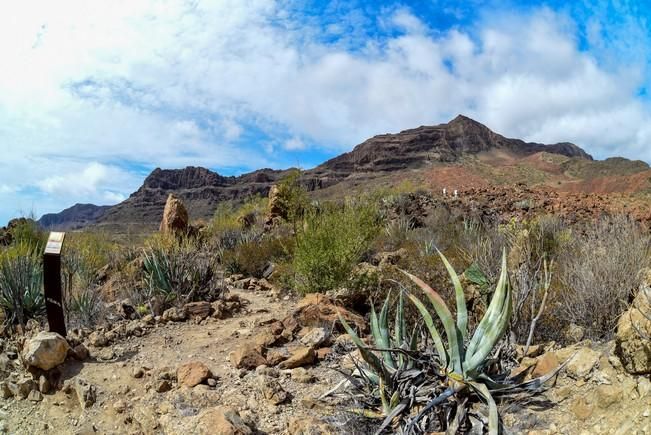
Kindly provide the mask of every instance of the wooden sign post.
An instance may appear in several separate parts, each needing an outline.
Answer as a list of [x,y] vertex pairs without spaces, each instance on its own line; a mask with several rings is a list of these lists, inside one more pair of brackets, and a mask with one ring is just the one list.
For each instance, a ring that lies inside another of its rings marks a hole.
[[51,332],[55,332],[64,337],[67,335],[62,298],[61,269],[61,252],[65,235],[63,232],[51,232],[43,256],[44,286],[44,291],[49,328]]

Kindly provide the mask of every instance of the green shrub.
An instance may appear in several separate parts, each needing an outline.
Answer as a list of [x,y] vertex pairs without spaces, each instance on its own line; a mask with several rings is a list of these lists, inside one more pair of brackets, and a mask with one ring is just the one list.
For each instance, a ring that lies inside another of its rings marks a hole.
[[68,295],[66,305],[68,324],[80,323],[82,326],[91,327],[97,324],[102,318],[102,314],[104,310],[104,302],[99,291],[96,287],[91,287],[78,290]]
[[296,234],[297,241],[294,257],[294,268],[296,275],[296,288],[302,293],[323,292],[341,285],[348,279],[353,268],[362,258],[379,229],[377,207],[370,201],[348,201],[342,205],[325,204],[320,210],[312,210],[306,213],[303,226]]
[[308,207],[309,199],[305,188],[301,185],[300,180],[301,172],[297,169],[292,171],[277,184],[278,191],[275,205],[280,213],[282,218],[296,226],[299,221]]
[[33,318],[42,313],[46,307],[43,292],[43,273],[41,257],[41,246],[34,246],[24,242],[21,242],[10,247],[0,254],[0,305],[6,314],[6,323],[24,325],[28,319]]
[[117,250],[117,246],[109,240],[105,234],[99,233],[84,232],[82,233],[73,233],[67,234],[62,253],[62,272],[64,284],[64,290],[68,292],[75,290],[84,290],[96,284],[98,271],[105,266],[110,263],[112,257]]
[[32,216],[28,218],[20,218],[15,221],[13,226],[9,229],[12,241],[12,244],[16,245],[23,244],[31,246],[38,251],[44,249],[47,238],[47,233],[41,230]]
[[270,237],[265,237],[258,241],[246,241],[239,244],[231,250],[224,253],[222,258],[222,262],[228,272],[232,274],[237,273],[241,273],[247,276],[252,276],[257,278],[261,278],[265,269],[270,262],[284,261],[290,257],[293,246],[293,240],[284,238]]

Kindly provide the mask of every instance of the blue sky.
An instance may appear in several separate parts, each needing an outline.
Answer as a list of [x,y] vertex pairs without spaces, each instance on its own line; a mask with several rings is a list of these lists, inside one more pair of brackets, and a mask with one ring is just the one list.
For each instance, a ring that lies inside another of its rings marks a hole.
[[651,162],[650,35],[648,24],[651,8],[642,2],[612,1],[568,2],[462,1],[281,0],[165,1],[143,0],[90,2],[81,0],[53,2],[11,2],[0,6],[0,52],[3,57],[0,80],[0,224],[17,215],[58,211],[80,201],[111,205],[129,196],[154,167],[179,168],[188,165],[206,166],[229,176],[262,167],[313,166],[354,146],[372,135],[445,122],[461,112],[508,136],[546,143],[573,141],[598,158],[619,155]]

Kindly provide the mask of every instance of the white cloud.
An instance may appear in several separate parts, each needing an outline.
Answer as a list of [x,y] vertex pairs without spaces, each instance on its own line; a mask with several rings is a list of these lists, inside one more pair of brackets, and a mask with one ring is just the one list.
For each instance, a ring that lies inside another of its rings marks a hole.
[[292,137],[292,138],[288,140],[283,143],[283,148],[286,150],[291,151],[304,150],[308,147],[306,145],[300,138],[296,137]]
[[103,185],[107,184],[126,175],[122,170],[95,162],[92,162],[78,172],[71,172],[60,175],[52,175],[36,183],[44,193],[57,195],[84,196],[97,195]]
[[[445,121],[462,112],[504,134],[542,142],[568,140],[578,143],[601,158],[615,153],[651,161],[651,121],[648,104],[636,97],[637,88],[646,81],[644,69],[637,64],[603,63],[598,57],[578,47],[577,25],[564,15],[545,9],[522,15],[488,14],[471,28],[437,31],[405,9],[393,9],[378,20],[382,26],[396,26],[392,37],[327,44],[319,41],[320,24],[302,20],[284,10],[287,3],[268,0],[206,2],[142,0],[93,2],[74,0],[62,2],[23,1],[0,6],[0,52],[4,54],[0,75],[0,175],[0,196],[15,198],[34,187],[49,195],[46,207],[59,207],[83,200],[116,201],[133,191],[143,176],[129,167],[181,167],[189,164],[216,167],[255,167],[268,165],[274,142],[287,151],[302,150],[314,143],[335,153],[347,150],[371,135]],[[600,22],[590,24],[588,39],[601,51],[606,43]],[[258,143],[247,143],[249,126],[255,126],[270,135]],[[326,31],[345,34],[347,23],[329,23]]]
[[6,194],[15,192],[18,189],[15,187],[4,184],[0,184],[0,193],[2,194]]

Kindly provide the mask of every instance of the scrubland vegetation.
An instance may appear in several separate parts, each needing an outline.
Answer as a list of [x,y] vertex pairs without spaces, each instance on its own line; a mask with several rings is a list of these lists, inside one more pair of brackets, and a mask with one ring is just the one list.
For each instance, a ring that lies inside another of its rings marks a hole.
[[[297,176],[291,176],[279,188],[285,214],[273,229],[263,228],[269,200],[255,196],[242,204],[223,203],[199,233],[185,238],[152,234],[139,247],[113,242],[106,233],[68,232],[62,264],[63,286],[69,315],[86,326],[98,321],[99,310],[106,297],[131,297],[146,311],[158,312],[177,303],[218,297],[223,274],[239,274],[261,278],[272,269],[271,280],[278,286],[302,294],[360,285],[370,294],[380,299],[402,279],[396,272],[399,267],[423,279],[448,299],[454,295],[436,249],[444,253],[457,270],[462,270],[469,305],[480,312],[487,306],[500,274],[501,249],[507,249],[507,266],[512,288],[513,314],[509,332],[516,342],[526,342],[531,321],[540,313],[534,339],[566,341],[565,331],[572,323],[583,330],[586,338],[610,338],[619,314],[625,310],[642,279],[641,272],[649,263],[649,234],[625,216],[610,216],[570,227],[554,216],[541,216],[531,220],[502,223],[483,222],[471,217],[453,215],[449,210],[435,206],[422,216],[410,212],[410,207],[422,193],[397,193],[388,191],[337,201],[312,202],[301,188]],[[42,312],[41,252],[47,235],[28,222],[16,228],[12,243],[0,253],[0,287],[6,324],[24,323]],[[394,266],[381,271],[381,279],[360,280],[355,272],[359,263],[369,262],[376,253],[400,251]],[[119,278],[110,294],[101,294],[102,272],[113,271]]]
[[[440,419],[442,428],[459,428],[472,402],[479,399],[489,406],[489,432],[496,433],[498,419],[494,396],[537,392],[546,378],[521,382],[508,376],[511,364],[503,343],[530,344],[551,341],[570,343],[586,338],[605,340],[611,337],[620,314],[628,308],[649,264],[649,234],[626,216],[604,216],[595,221],[569,226],[554,216],[491,223],[469,216],[458,216],[445,207],[429,201],[426,192],[385,191],[334,201],[312,201],[301,187],[299,174],[294,174],[278,185],[275,219],[269,219],[269,199],[254,197],[241,204],[223,203],[210,222],[188,235],[151,235],[138,247],[114,243],[107,234],[88,232],[67,234],[62,267],[66,314],[71,325],[92,327],[105,321],[105,305],[129,297],[140,315],[160,315],[165,309],[194,301],[214,301],[225,293],[224,276],[238,274],[266,279],[286,292],[298,294],[337,292],[342,289],[363,296],[373,341],[369,345],[341,318],[364,360],[347,382],[367,392],[363,407],[384,420],[383,426],[401,427],[406,433],[415,427],[433,427],[432,418]],[[42,265],[44,234],[29,223],[15,229],[12,244],[0,251],[0,302],[7,330],[25,325],[30,319],[43,320]],[[437,409],[436,418],[426,413],[453,395],[461,398]]]

